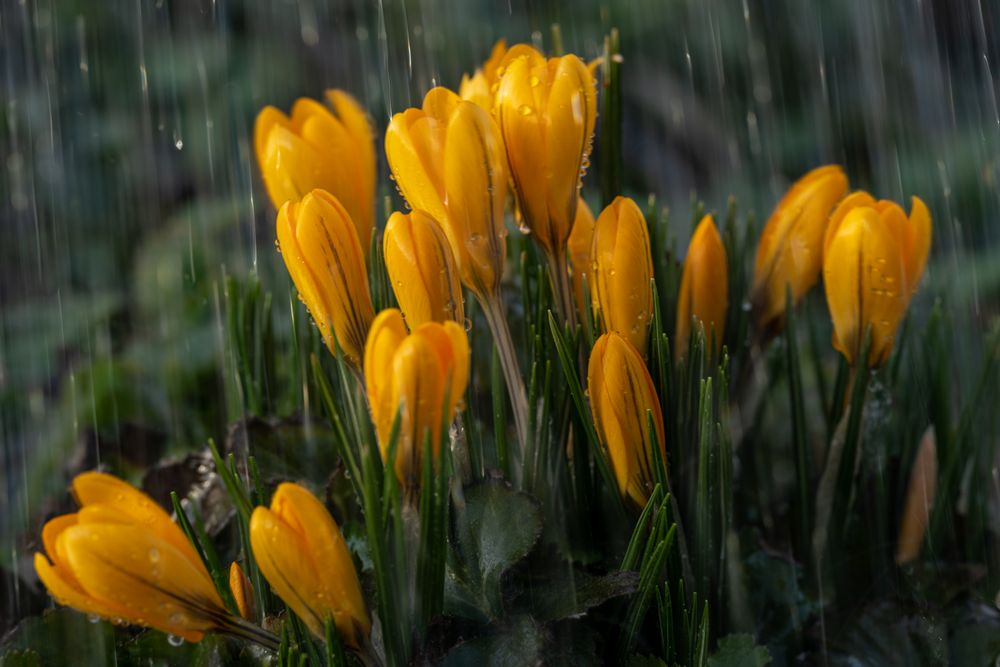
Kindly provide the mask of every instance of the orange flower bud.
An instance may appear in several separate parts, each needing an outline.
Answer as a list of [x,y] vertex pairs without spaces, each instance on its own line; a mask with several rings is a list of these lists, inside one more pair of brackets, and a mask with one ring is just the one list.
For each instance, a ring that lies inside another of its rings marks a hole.
[[728,301],[728,273],[726,252],[711,215],[705,215],[699,224],[691,240],[683,271],[679,294],[676,321],[675,358],[679,359],[686,354],[691,334],[690,328],[692,316],[700,320],[707,342],[714,336],[717,354],[721,349]]
[[389,218],[384,235],[384,254],[387,271],[395,294],[409,327],[413,328],[425,322],[451,320],[464,325],[464,305],[457,267],[449,242],[436,221],[423,211],[414,211],[410,214],[395,213]]
[[495,93],[499,83],[498,69],[507,52],[505,40],[500,39],[495,44],[488,59],[483,63],[482,67],[477,69],[472,77],[464,73],[459,88],[459,96],[463,99],[475,103],[486,111],[492,113]]
[[365,372],[369,404],[384,460],[389,456],[392,426],[398,411],[400,415],[400,429],[395,451],[394,469],[401,483],[408,489],[418,489],[421,476],[424,440],[429,434],[433,457],[439,455],[443,424],[450,423],[464,394],[468,380],[470,359],[468,340],[464,328],[453,321],[423,323],[408,334],[401,313],[395,309],[386,309],[375,318],[365,350]]
[[589,304],[584,291],[584,276],[587,276],[588,284],[592,282],[593,264],[592,251],[595,223],[593,215],[589,207],[581,196],[578,203],[576,217],[567,243],[576,305],[582,321],[589,321]]
[[[656,390],[648,371],[638,351],[622,336],[614,332],[600,336],[591,353],[588,370],[588,385],[595,426],[601,441],[607,451],[621,494],[641,506],[645,505],[655,483],[653,447],[659,447],[666,462],[663,418]],[[652,412],[656,442],[651,439],[647,415]]]
[[355,225],[361,245],[367,250],[374,224],[374,199],[376,179],[376,165],[372,127],[364,110],[351,96],[340,90],[332,89],[325,92],[330,109],[312,99],[300,98],[293,107],[290,118],[274,107],[265,107],[258,115],[255,126],[255,150],[265,185],[275,208],[281,208],[286,201],[297,201],[315,189],[325,189],[340,200]]
[[349,215],[336,198],[323,190],[315,190],[304,197],[301,202],[289,201],[279,210],[277,222],[277,238],[285,264],[300,296],[305,303],[331,352],[335,352],[335,340],[339,345],[347,361],[355,366],[359,365],[369,326],[374,315],[368,284],[364,253]]
[[883,363],[891,352],[896,331],[923,271],[930,248],[931,217],[924,203],[914,196],[909,220],[897,204],[886,201],[877,202],[865,193],[857,193],[844,200],[831,217],[823,251],[823,272],[828,305],[834,326],[833,344],[853,366],[858,360],[867,330],[871,330],[871,346],[867,364],[873,366]]
[[625,337],[641,355],[645,355],[648,331],[653,313],[653,293],[652,289],[653,269],[647,225],[642,212],[632,199],[619,196],[602,211],[595,224],[592,253],[593,261],[593,280],[590,284],[593,295],[593,304],[605,331],[613,331]]
[[797,181],[783,197],[769,219],[761,235],[756,256],[752,297],[758,328],[764,331],[779,329],[783,326],[786,303],[786,288],[790,285],[794,304],[798,302],[818,280],[822,262],[822,246],[828,218],[832,209],[845,195],[848,185],[847,177],[839,166],[830,165],[814,169]]
[[275,492],[269,508],[257,507],[252,514],[249,527],[251,548],[261,572],[277,595],[300,617],[314,635],[324,637],[325,619],[331,616],[344,643],[356,649],[362,645],[370,633],[371,625],[352,558],[337,524],[321,502],[307,489],[292,483],[282,483]]

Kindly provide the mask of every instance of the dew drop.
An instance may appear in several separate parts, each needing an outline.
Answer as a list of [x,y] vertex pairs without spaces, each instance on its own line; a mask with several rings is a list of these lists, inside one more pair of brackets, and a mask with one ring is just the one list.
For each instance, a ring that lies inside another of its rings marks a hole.
[[156,547],[151,547],[148,552],[148,556],[150,563],[155,563],[159,562],[160,558],[160,553]]
[[170,634],[167,638],[168,644],[174,647],[180,647],[184,642],[184,638],[176,635]]
[[98,615],[94,614],[88,614],[87,619],[89,623],[94,624],[99,623],[101,619]]
[[519,114],[523,116],[528,116],[533,114],[534,110],[531,106],[527,105],[521,105],[518,109]]

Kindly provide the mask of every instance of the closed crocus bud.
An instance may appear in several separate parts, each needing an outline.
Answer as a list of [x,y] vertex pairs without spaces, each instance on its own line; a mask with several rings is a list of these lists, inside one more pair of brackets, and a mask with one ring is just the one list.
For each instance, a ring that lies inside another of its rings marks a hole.
[[922,436],[918,451],[911,470],[902,516],[895,560],[899,566],[916,560],[919,556],[930,520],[930,515],[936,495],[938,475],[938,465],[936,449],[936,438],[932,427],[929,427]]
[[291,482],[279,485],[272,498],[270,508],[257,507],[251,517],[249,530],[251,547],[258,566],[274,592],[300,617],[314,635],[324,638],[325,618],[332,617],[343,643],[358,649],[367,641],[371,627],[355,568],[349,551],[337,524],[321,502],[307,489]]
[[[608,453],[621,494],[635,502],[640,507],[646,504],[655,482],[654,470],[655,460],[653,447],[659,447],[663,461],[666,461],[663,420],[658,397],[651,378],[640,354],[622,335],[612,332],[602,335],[596,342],[589,360],[588,385],[595,426],[601,441]],[[651,411],[655,428],[655,443],[648,426]]]
[[829,165],[812,170],[793,185],[783,197],[769,219],[761,235],[755,261],[752,301],[758,328],[768,333],[783,327],[786,303],[786,288],[791,287],[793,303],[797,303],[818,280],[822,264],[822,246],[828,218],[833,208],[844,197],[848,187],[847,177],[839,166]]
[[309,310],[331,353],[336,351],[335,343],[339,345],[347,361],[355,367],[359,366],[369,326],[374,315],[368,284],[364,252],[349,214],[335,197],[322,190],[315,190],[304,197],[301,202],[289,201],[279,211],[277,222],[277,238],[283,259],[299,294]]
[[152,499],[117,477],[88,471],[74,478],[72,489],[81,509],[76,513],[57,517],[47,522],[41,532],[46,554],[36,553],[34,563],[38,576],[50,593],[59,603],[105,619],[151,627],[194,642],[200,641],[206,631],[223,629],[229,616],[204,564],[182,531]]
[[389,218],[384,235],[384,254],[387,271],[395,294],[408,325],[411,329],[428,321],[442,322],[450,320],[464,324],[464,310],[461,286],[454,256],[447,238],[436,221],[423,211],[414,211],[410,214],[395,213]]
[[386,132],[385,148],[394,179],[412,209],[424,211],[441,224],[452,247],[463,283],[482,299],[495,294],[502,276],[506,253],[504,217],[508,175],[502,140],[498,129],[490,114],[472,102],[464,101],[448,89],[437,87],[428,92],[421,108],[412,108],[394,115]]
[[546,59],[534,49],[525,48],[507,53],[495,102],[498,120],[503,137],[518,202],[518,210],[523,222],[546,253],[558,256],[562,253],[575,218],[582,175],[588,166],[596,117],[596,86],[594,78],[587,66],[575,55]]
[[678,360],[685,355],[689,344],[692,317],[697,318],[703,327],[707,342],[714,336],[716,353],[720,352],[723,338],[728,296],[728,276],[726,252],[711,215],[707,215],[702,218],[691,240],[684,266],[678,298],[676,325],[675,356]]
[[482,67],[477,69],[472,76],[464,74],[459,87],[459,96],[463,99],[473,102],[488,112],[492,112],[495,93],[498,87],[498,69],[507,52],[506,41],[502,39],[496,42],[488,59],[483,63]]
[[582,321],[587,321],[589,317],[588,311],[589,307],[588,299],[584,291],[584,275],[588,283],[592,282],[592,251],[595,223],[593,215],[589,207],[584,200],[580,198],[574,223],[568,241],[568,245],[574,293],[577,308]]
[[930,248],[931,230],[930,214],[922,201],[914,197],[909,220],[898,205],[892,202],[876,201],[864,193],[857,193],[844,201],[832,215],[823,250],[823,272],[827,301],[833,323],[833,345],[852,365],[857,364],[867,330],[871,332],[871,344],[867,365],[876,366],[884,362],[891,352],[896,331],[922,274]]
[[247,620],[253,620],[256,616],[256,610],[253,587],[249,579],[237,563],[233,562],[231,565],[229,575],[229,586],[238,610],[241,617]]
[[365,350],[365,370],[368,398],[383,458],[388,459],[392,426],[398,411],[400,418],[400,427],[395,449],[394,468],[398,478],[407,490],[419,488],[425,439],[429,436],[432,453],[436,460],[439,453],[443,424],[450,424],[466,389],[470,362],[468,340],[464,328],[450,320],[443,323],[427,322],[416,327],[408,334],[400,311],[388,308],[376,317]]
[[647,337],[653,311],[653,296],[652,287],[653,269],[647,225],[642,212],[632,199],[619,196],[602,211],[595,224],[592,253],[593,261],[593,280],[588,276],[594,300],[594,306],[605,331],[616,332],[623,336],[644,356],[646,349]]
[[349,95],[339,90],[328,90],[326,96],[329,108],[312,99],[302,98],[294,104],[290,117],[273,107],[265,107],[258,115],[255,126],[255,148],[258,161],[269,196],[276,208],[280,208],[287,200],[299,200],[314,189],[324,189],[339,199],[355,224],[362,247],[368,247],[374,223],[374,198],[376,179],[376,164],[372,128],[364,109]]

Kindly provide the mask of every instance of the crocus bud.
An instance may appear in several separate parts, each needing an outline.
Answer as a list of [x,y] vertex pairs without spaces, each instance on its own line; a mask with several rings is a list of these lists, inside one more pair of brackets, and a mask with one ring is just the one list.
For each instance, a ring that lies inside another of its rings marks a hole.
[[505,40],[500,39],[495,44],[488,59],[483,64],[471,77],[464,73],[459,88],[459,96],[464,99],[476,104],[488,112],[492,113],[495,94],[499,84],[498,68],[507,52]]
[[921,550],[929,523],[937,489],[938,465],[936,449],[936,440],[933,427],[929,427],[923,435],[911,471],[905,499],[895,560],[897,564],[902,565],[917,559]]
[[451,320],[464,325],[464,310],[461,286],[454,256],[447,238],[436,221],[423,211],[414,211],[410,214],[393,213],[386,226],[384,237],[384,254],[387,271],[395,294],[409,327],[413,328],[425,322]]
[[588,166],[596,117],[596,83],[588,67],[575,55],[546,59],[534,49],[525,47],[507,54],[495,100],[497,117],[503,137],[518,202],[518,211],[522,221],[545,252],[558,255],[562,253],[575,218],[582,175]]
[[229,575],[229,586],[239,613],[241,617],[247,620],[254,620],[256,616],[256,611],[253,586],[248,578],[235,560],[231,565]]
[[122,480],[103,473],[85,472],[74,478],[72,489],[80,508],[77,513],[55,517],[44,525],[42,536],[46,555],[35,553],[34,563],[38,576],[50,593],[59,603],[105,619],[151,627],[194,642],[200,641],[205,632],[220,629],[229,615],[202,560],[182,531],[152,499]]
[[[663,420],[658,397],[653,382],[640,354],[624,337],[614,332],[600,336],[590,355],[588,374],[589,395],[596,429],[600,439],[608,454],[621,494],[641,506],[645,505],[655,483],[653,447],[659,447],[664,463],[666,459]],[[648,426],[651,411],[655,428],[655,439]]]
[[254,134],[256,155],[268,193],[276,209],[289,200],[297,201],[315,189],[323,189],[337,197],[349,213],[363,247],[368,247],[374,222],[374,198],[376,179],[376,165],[372,127],[364,110],[351,96],[340,90],[328,90],[326,96],[330,109],[312,99],[300,98],[292,108],[291,118],[269,105],[257,115]]
[[685,262],[679,291],[676,321],[675,357],[679,359],[686,355],[691,334],[690,328],[692,317],[697,318],[703,327],[707,342],[714,337],[716,353],[720,352],[723,338],[728,296],[728,273],[726,252],[711,215],[705,215],[699,223],[691,240]]
[[783,327],[786,303],[786,288],[790,285],[793,303],[797,303],[817,281],[822,264],[822,246],[828,218],[832,209],[845,195],[848,185],[847,177],[839,166],[829,165],[812,170],[793,185],[783,197],[769,219],[761,235],[756,256],[752,294],[753,307],[758,328],[762,331],[774,331]]
[[436,460],[439,453],[443,424],[450,424],[465,391],[468,380],[470,356],[467,336],[463,327],[450,320],[443,323],[427,322],[416,327],[408,334],[401,313],[394,308],[381,311],[374,321],[365,350],[366,389],[383,459],[388,459],[392,426],[398,412],[400,416],[400,427],[395,449],[394,469],[403,487],[412,490],[419,487],[425,439],[429,436],[432,454]]
[[592,253],[593,261],[593,279],[590,283],[593,296],[594,306],[605,331],[613,331],[625,337],[641,355],[645,355],[648,333],[653,311],[653,296],[652,287],[653,269],[647,225],[642,212],[632,199],[619,196],[602,211],[595,224]]
[[286,266],[300,296],[305,303],[331,352],[336,352],[335,343],[339,345],[347,361],[355,366],[359,365],[369,326],[374,315],[368,284],[364,252],[349,214],[335,197],[322,190],[314,190],[299,201],[288,201],[279,211],[277,221],[277,239]]
[[885,201],[876,202],[869,196],[859,194],[850,196],[832,215],[823,250],[823,272],[827,301],[833,323],[833,345],[852,365],[857,363],[867,330],[871,332],[871,345],[867,365],[876,366],[884,362],[891,352],[896,331],[922,274],[930,248],[931,230],[930,214],[922,201],[914,196],[909,220],[897,204]]
[[394,115],[386,132],[385,149],[394,179],[412,209],[423,210],[442,225],[458,263],[462,282],[482,298],[496,294],[502,276],[506,253],[504,215],[508,177],[506,161],[500,133],[490,114],[471,102],[464,101],[448,89],[437,87],[428,92],[421,108],[412,108]]
[[592,270],[593,260],[591,255],[593,243],[595,222],[592,211],[581,197],[578,203],[576,217],[568,241],[569,254],[575,301],[581,320],[585,322],[590,318],[588,299],[584,291],[584,275],[588,283],[592,282]]
[[251,516],[249,531],[252,551],[261,572],[273,590],[303,621],[314,635],[324,638],[325,618],[332,617],[342,641],[350,647],[359,648],[370,634],[371,625],[351,555],[336,523],[324,506],[310,491],[296,484],[284,483],[279,485],[272,498],[270,508],[257,507]]

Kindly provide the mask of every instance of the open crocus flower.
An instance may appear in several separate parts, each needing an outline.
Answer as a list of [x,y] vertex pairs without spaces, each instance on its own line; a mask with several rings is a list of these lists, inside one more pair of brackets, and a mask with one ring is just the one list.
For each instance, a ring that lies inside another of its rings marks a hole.
[[462,281],[480,298],[492,298],[499,287],[506,255],[504,215],[508,178],[506,161],[500,132],[490,114],[472,102],[465,101],[449,90],[439,87],[428,91],[421,108],[412,108],[394,115],[386,131],[385,144],[387,158],[397,185],[412,208],[424,211],[442,225],[458,263]]
[[581,196],[578,203],[576,217],[568,241],[569,256],[575,301],[581,321],[587,321],[589,317],[589,305],[584,290],[584,277],[588,276],[586,281],[591,282],[592,266],[593,262],[591,254],[594,234],[595,222],[592,212]]
[[464,99],[476,104],[488,112],[492,113],[495,93],[499,85],[499,78],[498,69],[507,52],[506,41],[500,38],[495,44],[488,59],[475,72],[471,77],[464,73],[459,88],[459,96]]
[[758,330],[772,332],[783,327],[786,304],[786,290],[790,285],[793,303],[797,303],[817,282],[822,264],[822,250],[824,235],[830,213],[847,192],[848,180],[842,169],[834,164],[814,169],[800,179],[788,190],[775,209],[761,234],[755,261],[752,299]]
[[[612,332],[600,336],[591,353],[588,370],[588,385],[595,426],[601,441],[607,451],[622,496],[629,498],[641,507],[645,505],[655,483],[653,446],[659,448],[666,462],[663,418],[655,387],[640,354],[622,335]],[[656,441],[652,442],[647,415],[652,412]]]
[[534,239],[548,255],[562,255],[576,215],[582,175],[588,166],[596,117],[596,83],[587,66],[574,54],[547,59],[534,49],[521,44],[507,54],[502,65],[503,72],[496,95],[496,111],[515,188],[520,216]]
[[437,222],[421,210],[409,214],[393,213],[385,227],[383,248],[386,267],[395,295],[409,327],[413,328],[425,322],[451,320],[464,325],[464,306],[457,266],[449,242]]
[[700,222],[691,240],[683,271],[679,293],[676,319],[675,356],[678,360],[685,355],[689,344],[692,317],[697,318],[703,328],[707,345],[714,336],[716,354],[721,348],[723,337],[728,298],[728,273],[726,251],[711,215],[706,215]]
[[330,109],[312,99],[301,98],[294,104],[290,118],[274,107],[265,107],[257,116],[254,134],[256,155],[269,196],[277,209],[287,201],[300,199],[316,188],[326,190],[340,200],[356,227],[362,246],[367,249],[374,223],[374,198],[376,178],[376,164],[372,127],[363,108],[349,95],[339,90],[329,90],[326,94]]
[[649,237],[645,219],[640,209],[632,199],[619,196],[602,211],[595,224],[592,252],[593,264],[593,279],[590,283],[594,306],[605,331],[613,331],[625,337],[641,355],[645,355],[648,331],[653,315],[653,299],[652,286],[653,270]]
[[919,198],[913,197],[909,219],[898,204],[885,200],[877,201],[865,192],[857,192],[846,198],[831,216],[823,248],[823,273],[827,300],[834,327],[833,344],[852,365],[857,363],[867,330],[871,330],[871,344],[867,365],[874,366],[883,363],[891,352],[896,331],[922,275],[930,249],[932,224],[929,210]]
[[277,220],[277,238],[283,259],[299,294],[309,310],[331,352],[339,345],[347,361],[355,367],[359,366],[369,326],[374,315],[368,283],[364,252],[349,214],[335,197],[322,190],[314,190],[300,201],[289,201],[280,209]]
[[73,481],[72,491],[81,508],[77,513],[56,517],[45,524],[42,534],[45,554],[35,553],[34,564],[39,577],[54,598],[60,603],[102,618],[152,627],[194,642],[200,641],[206,631],[229,629],[234,620],[227,611],[202,560],[182,531],[152,499],[120,479],[97,471],[79,474]]
[[273,590],[305,623],[312,633],[323,638],[326,618],[332,617],[341,638],[347,646],[357,649],[367,642],[371,626],[353,561],[337,524],[321,502],[307,489],[292,483],[279,484],[272,498],[270,508],[257,507],[250,518],[250,545],[261,572]]
[[400,414],[400,429],[395,451],[394,468],[398,478],[405,488],[413,490],[419,487],[425,438],[429,436],[434,459],[439,455],[443,424],[451,424],[468,382],[470,354],[467,336],[463,327],[450,320],[443,323],[428,322],[416,327],[408,334],[400,310],[387,308],[375,318],[365,350],[365,372],[369,402],[383,458],[388,458],[392,426],[398,410]]

